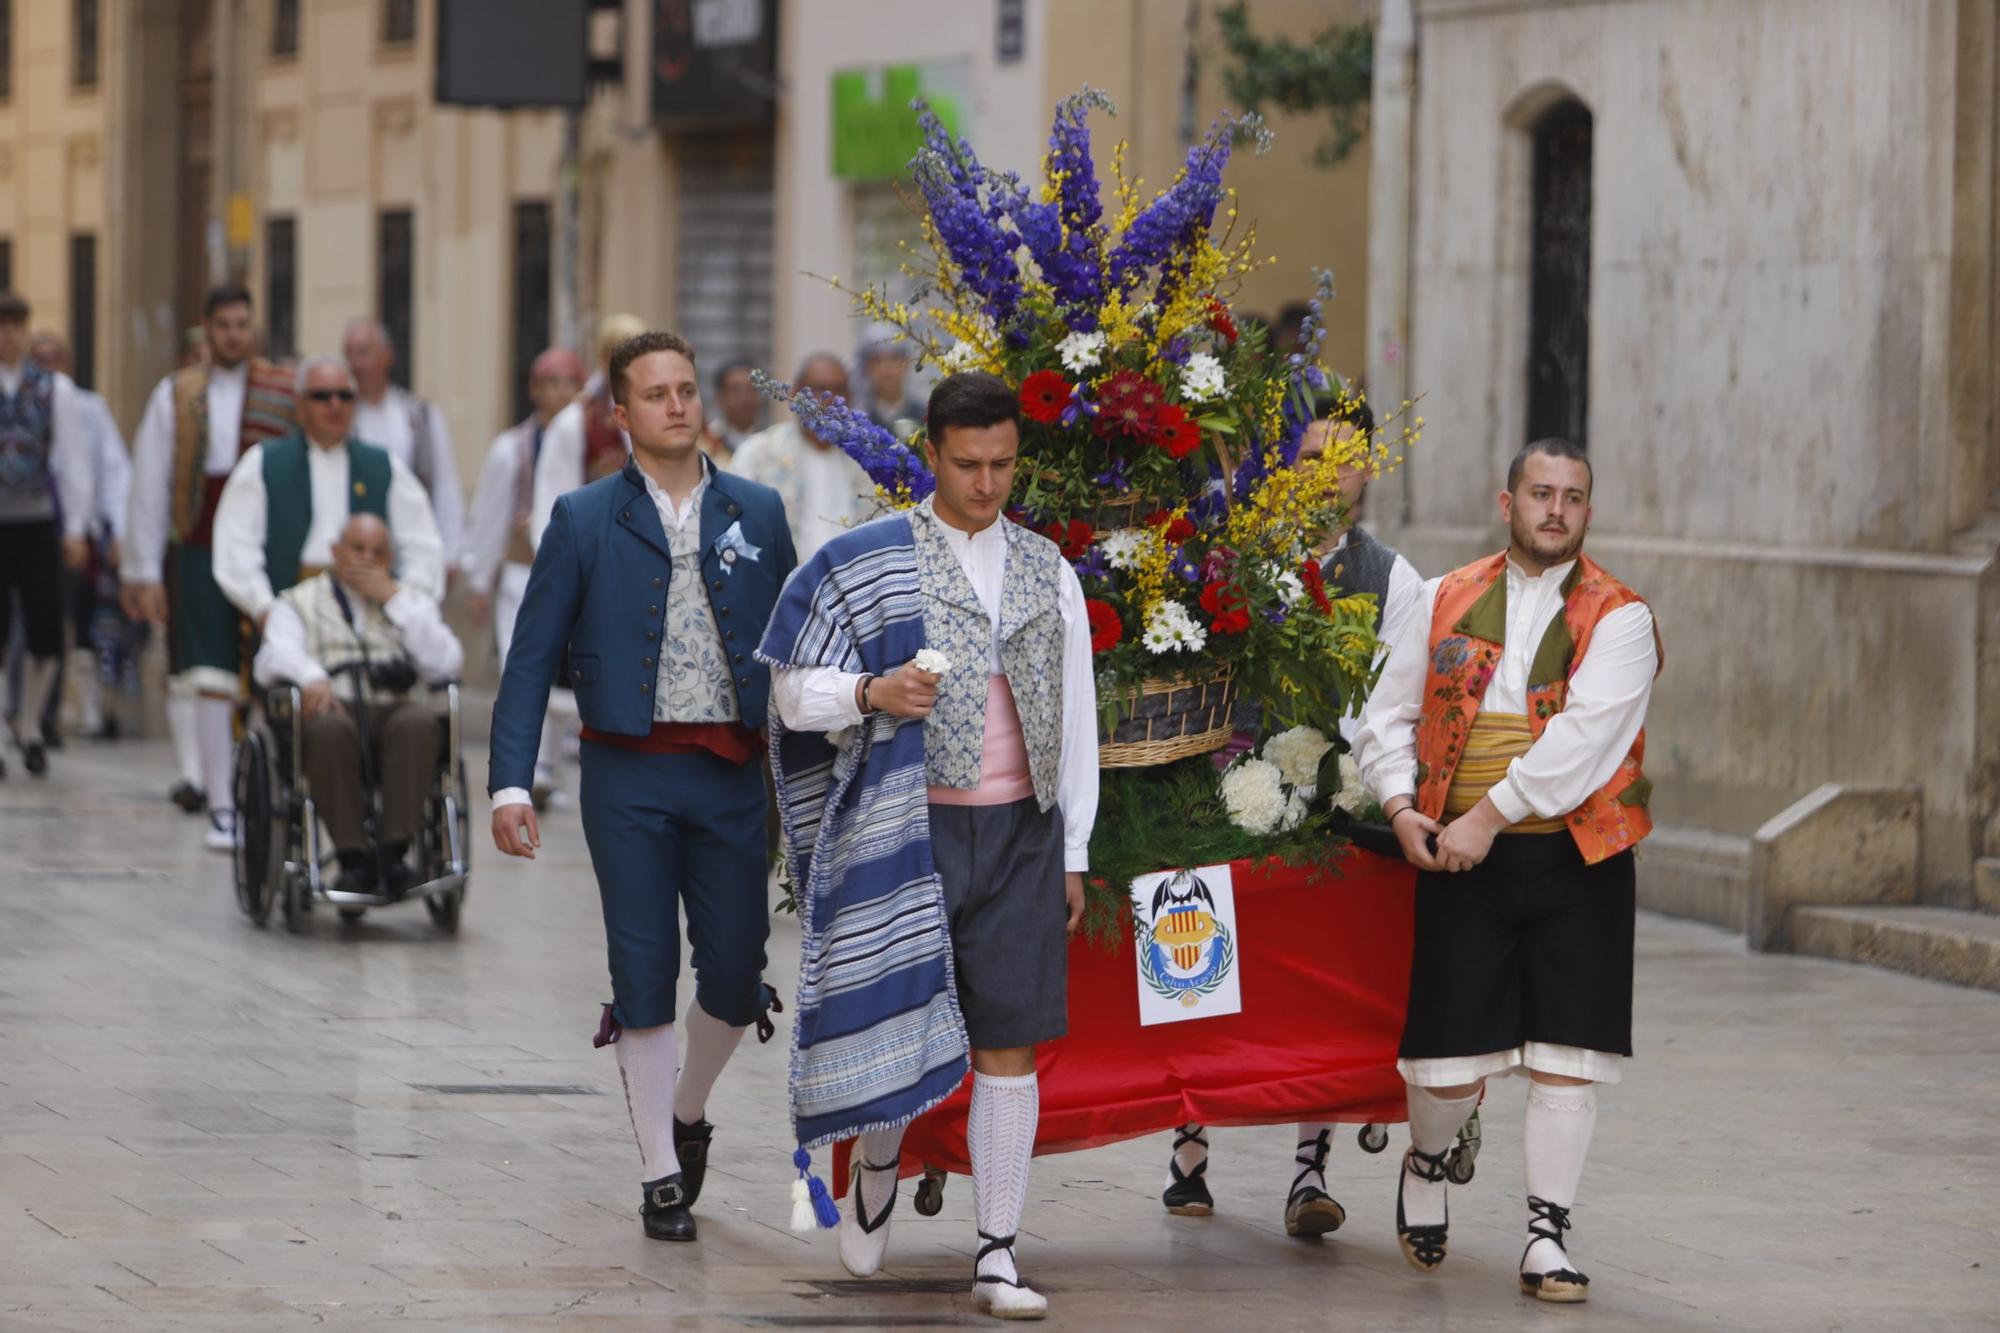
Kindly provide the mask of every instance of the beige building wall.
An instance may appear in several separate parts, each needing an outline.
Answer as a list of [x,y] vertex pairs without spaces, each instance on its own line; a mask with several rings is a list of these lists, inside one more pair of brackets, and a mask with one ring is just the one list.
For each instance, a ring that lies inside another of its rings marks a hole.
[[115,75],[124,55],[123,33],[107,31],[101,36],[97,84],[92,89],[74,86],[69,4],[15,4],[11,96],[0,102],[0,237],[12,242],[12,285],[33,305],[31,328],[52,328],[68,336],[72,325],[70,249],[72,235],[85,232],[97,237],[96,379],[101,388],[113,368],[108,324],[117,308],[112,299],[106,261],[112,238],[106,234],[108,153],[118,82]]
[[1419,0],[1408,377],[1429,424],[1418,453],[1375,508],[1421,571],[1432,575],[1503,543],[1493,496],[1525,430],[1530,126],[1557,96],[1578,96],[1594,114],[1588,436],[1598,484],[1591,551],[1653,602],[1668,651],[1651,712],[1647,769],[1659,785],[1655,813],[1669,823],[1744,833],[1824,781],[1922,783],[1928,892],[1946,902],[1963,894],[1974,856],[1999,852],[2000,693],[1988,640],[1996,620],[1993,519],[1994,41],[1991,6],[1948,0],[1879,5],[1793,0],[1651,0],[1493,5],[1482,0]]

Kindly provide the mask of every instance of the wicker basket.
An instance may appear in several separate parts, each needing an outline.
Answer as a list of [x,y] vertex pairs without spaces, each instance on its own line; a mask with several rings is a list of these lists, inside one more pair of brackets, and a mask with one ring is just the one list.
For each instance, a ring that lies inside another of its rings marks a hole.
[[1138,513],[1141,501],[1137,495],[1125,498],[1101,501],[1082,517],[1093,527],[1094,540],[1101,540],[1113,531],[1139,526]]
[[1142,682],[1136,697],[1129,697],[1121,719],[1109,734],[1099,731],[1099,768],[1147,767],[1218,750],[1228,743],[1234,731],[1234,687],[1232,675],[1227,669],[1216,675],[1191,679],[1149,679]]

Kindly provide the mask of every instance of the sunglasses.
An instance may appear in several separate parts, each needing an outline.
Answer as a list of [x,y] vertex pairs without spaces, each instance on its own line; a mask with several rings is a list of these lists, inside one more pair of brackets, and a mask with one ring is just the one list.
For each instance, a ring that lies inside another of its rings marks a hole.
[[318,403],[336,402],[351,403],[357,398],[355,391],[348,389],[315,389],[307,391],[305,396],[311,401]]

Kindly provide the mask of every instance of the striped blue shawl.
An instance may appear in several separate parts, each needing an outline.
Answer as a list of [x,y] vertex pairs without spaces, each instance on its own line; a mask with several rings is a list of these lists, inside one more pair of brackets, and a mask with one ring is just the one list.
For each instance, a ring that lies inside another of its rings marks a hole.
[[[803,938],[791,1071],[792,1118],[798,1142],[808,1148],[910,1121],[955,1090],[968,1069],[969,1044],[957,1001],[946,910],[930,847],[923,726],[880,712],[869,717],[837,748],[824,733],[786,730],[774,707],[769,723],[772,766]],[[915,541],[907,518],[889,515],[853,529],[828,543],[788,579],[756,656],[772,668],[817,667],[885,674],[913,657],[925,642]]]

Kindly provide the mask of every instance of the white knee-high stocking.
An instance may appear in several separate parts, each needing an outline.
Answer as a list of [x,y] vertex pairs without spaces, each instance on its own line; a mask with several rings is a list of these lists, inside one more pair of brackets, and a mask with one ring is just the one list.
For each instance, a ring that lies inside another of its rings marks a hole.
[[205,782],[200,747],[196,732],[196,698],[177,678],[170,686],[166,704],[166,718],[181,779],[197,789],[203,789]]
[[[1524,1159],[1527,1194],[1567,1210],[1574,1205],[1597,1117],[1597,1090],[1595,1085],[1554,1085],[1535,1082],[1530,1085],[1524,1121]],[[1576,1266],[1567,1259],[1565,1249],[1545,1238],[1536,1238],[1523,1257],[1521,1272],[1543,1273]],[[1529,1218],[1531,1226],[1539,1220],[1531,1208]],[[1553,1229],[1543,1220],[1542,1229]]]
[[208,803],[212,815],[234,811],[232,736],[233,701],[203,695],[195,700],[195,727]]
[[[1411,1144],[1420,1152],[1434,1155],[1451,1149],[1460,1129],[1478,1107],[1480,1094],[1477,1090],[1459,1098],[1441,1098],[1414,1083],[1406,1086]],[[1440,1226],[1447,1221],[1446,1184],[1443,1180],[1429,1182],[1405,1170],[1401,1186],[1407,1225],[1414,1226]]]
[[624,1029],[614,1044],[631,1120],[642,1158],[643,1182],[652,1182],[680,1172],[680,1166],[673,1143],[672,1124],[678,1056],[673,1024],[665,1024],[645,1029]]
[[[1017,1234],[1025,1205],[1039,1108],[1037,1075],[999,1076],[975,1073],[969,1114],[968,1145],[974,1184],[977,1227],[988,1236],[1001,1239]],[[977,1274],[1019,1280],[1011,1250],[996,1250],[979,1261]]]
[[691,1001],[682,1025],[687,1048],[674,1093],[674,1115],[683,1124],[692,1126],[704,1118],[706,1102],[723,1068],[739,1043],[748,1026],[732,1027],[711,1015],[697,1002]]

